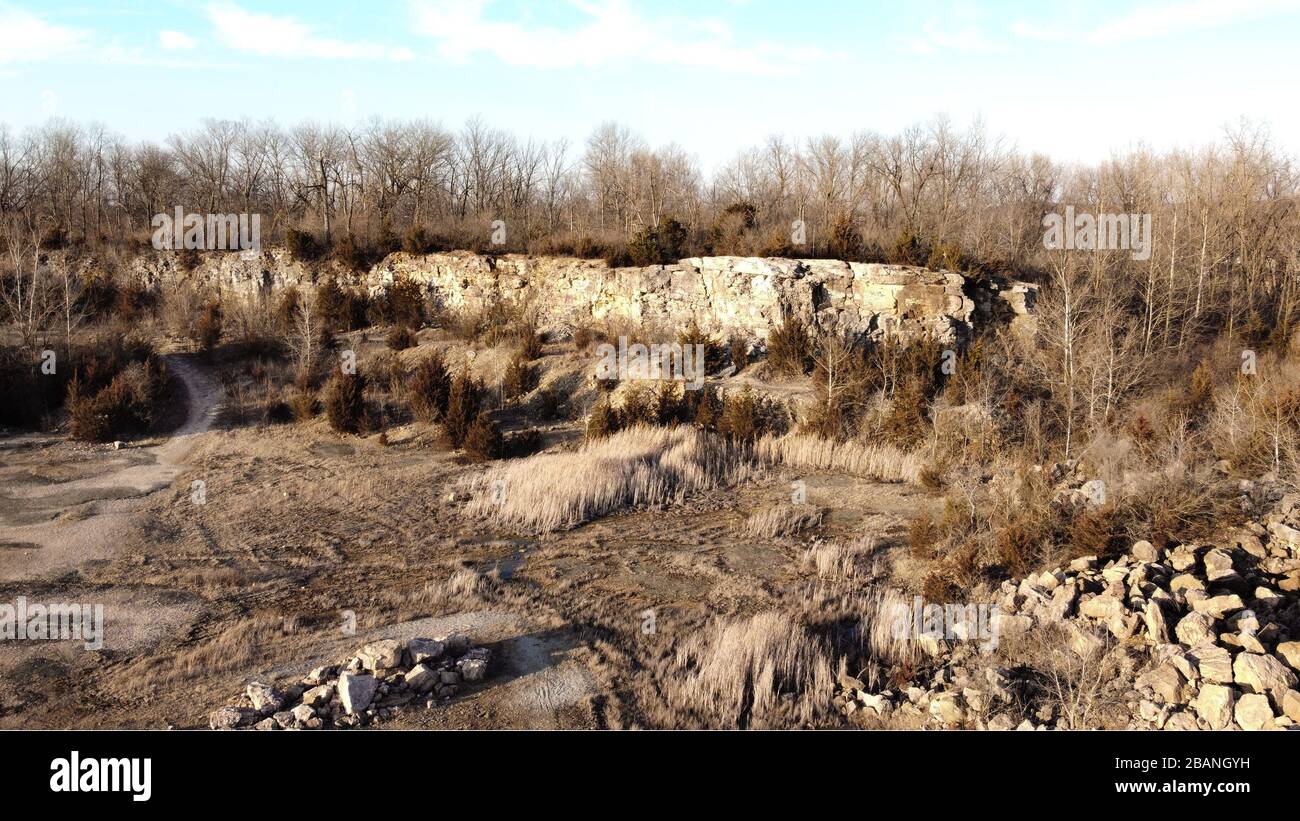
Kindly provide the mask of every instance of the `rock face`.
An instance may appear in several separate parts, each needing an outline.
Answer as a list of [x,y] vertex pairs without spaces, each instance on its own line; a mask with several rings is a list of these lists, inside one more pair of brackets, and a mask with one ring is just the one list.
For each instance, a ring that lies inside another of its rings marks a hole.
[[290,286],[309,287],[332,276],[379,291],[401,276],[422,284],[436,303],[454,311],[477,311],[500,302],[534,308],[543,330],[622,320],[648,330],[676,331],[694,320],[706,331],[761,340],[788,315],[800,318],[812,329],[878,337],[893,333],[907,338],[931,333],[945,343],[966,337],[979,322],[1006,322],[1016,331],[1032,329],[1036,286],[992,279],[975,282],[955,273],[903,266],[821,260],[733,257],[688,258],[669,265],[613,268],[600,260],[516,255],[488,256],[462,252],[422,255],[394,253],[360,276],[342,272],[331,262],[312,267],[292,260],[281,248],[255,253],[205,253],[192,273],[183,270],[172,252],[150,252],[135,259],[131,270],[145,284],[164,284],[192,277],[226,289],[249,293]]

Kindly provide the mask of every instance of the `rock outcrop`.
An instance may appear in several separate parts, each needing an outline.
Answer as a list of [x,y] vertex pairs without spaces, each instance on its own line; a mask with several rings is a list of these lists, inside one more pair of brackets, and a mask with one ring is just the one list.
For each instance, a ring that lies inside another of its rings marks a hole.
[[976,282],[957,273],[902,266],[822,260],[730,257],[687,258],[674,264],[642,267],[611,267],[601,260],[516,255],[490,256],[463,252],[420,255],[393,253],[362,275],[345,274],[332,263],[311,266],[292,260],[284,250],[203,254],[194,270],[185,270],[172,252],[149,252],[133,261],[132,274],[147,285],[196,280],[247,294],[290,286],[309,287],[327,277],[339,277],[376,291],[404,276],[423,285],[435,303],[454,311],[479,311],[501,302],[530,307],[545,330],[612,321],[673,332],[694,321],[707,331],[761,340],[788,315],[799,318],[813,329],[877,337],[892,334],[908,337],[930,334],[945,342],[965,338],[982,322],[1008,323],[1016,330],[1032,327],[1036,286],[991,278]]

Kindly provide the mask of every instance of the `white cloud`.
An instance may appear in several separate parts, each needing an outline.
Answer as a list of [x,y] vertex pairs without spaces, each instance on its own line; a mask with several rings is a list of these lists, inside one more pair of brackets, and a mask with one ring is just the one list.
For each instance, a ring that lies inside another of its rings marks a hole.
[[1012,26],[1013,33],[1026,38],[1053,41],[1075,40],[1102,45],[1130,40],[1160,37],[1188,30],[1212,29],[1300,10],[1300,0],[1234,0],[1228,3],[1221,0],[1186,0],[1182,2],[1141,6],[1117,18],[1097,24],[1075,20],[1044,25],[1021,21]]
[[0,64],[32,62],[66,55],[81,49],[85,44],[86,34],[78,30],[47,23],[34,15],[25,11],[0,5]]
[[935,21],[928,21],[924,28],[924,37],[901,43],[901,50],[915,54],[928,55],[937,51],[954,52],[969,54],[990,54],[1004,51],[1005,47],[987,39],[978,26],[973,24],[966,25],[956,30],[942,30]]
[[301,57],[329,59],[363,59],[410,60],[413,55],[409,48],[396,48],[360,41],[344,41],[320,35],[311,26],[290,17],[279,17],[251,12],[229,3],[219,3],[208,6],[208,15],[216,29],[218,39],[225,45],[233,49],[266,56]]
[[772,75],[793,73],[803,65],[832,57],[819,47],[788,43],[754,42],[736,43],[729,25],[714,19],[649,17],[632,8],[625,0],[569,0],[568,6],[583,19],[575,26],[567,28],[485,19],[485,11],[491,0],[421,0],[415,4],[415,31],[434,39],[439,57],[462,64],[478,53],[488,54],[509,65],[543,68],[595,67],[622,62],[643,62],[704,68],[734,73]]
[[197,44],[195,39],[181,32],[169,30],[164,30],[159,32],[159,38],[162,49],[172,51],[193,49]]

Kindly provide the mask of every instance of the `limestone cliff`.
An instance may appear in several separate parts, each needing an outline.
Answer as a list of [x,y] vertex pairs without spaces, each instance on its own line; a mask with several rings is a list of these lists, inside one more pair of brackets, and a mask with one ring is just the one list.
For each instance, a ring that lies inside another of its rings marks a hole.
[[[977,283],[956,273],[901,266],[821,260],[730,257],[688,258],[675,264],[640,267],[611,267],[602,261],[559,257],[491,256],[459,252],[427,255],[392,254],[363,274],[342,277],[374,291],[403,276],[422,284],[435,302],[451,310],[479,310],[501,300],[534,310],[543,329],[610,321],[630,322],[649,328],[674,330],[696,321],[704,330],[761,339],[788,314],[799,318],[814,329],[872,336],[933,334],[945,342],[967,337],[980,322],[1008,322],[1016,330],[1032,327],[1035,286],[989,279]],[[156,284],[192,279],[244,293],[263,292],[292,285],[306,288],[328,276],[343,276],[331,263],[312,267],[292,260],[279,249],[253,253],[207,253],[192,272],[182,271],[173,253],[153,253],[137,258],[132,269],[145,283]]]

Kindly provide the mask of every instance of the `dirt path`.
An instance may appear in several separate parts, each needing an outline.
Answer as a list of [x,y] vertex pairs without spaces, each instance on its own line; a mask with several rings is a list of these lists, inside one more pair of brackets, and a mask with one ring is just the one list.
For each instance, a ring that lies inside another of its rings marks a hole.
[[[182,355],[168,355],[168,366],[185,387],[188,408],[185,422],[164,442],[157,445],[98,452],[88,459],[83,451],[75,454],[43,476],[18,467],[4,470],[7,489],[0,507],[0,580],[18,580],[73,569],[89,560],[108,558],[123,547],[123,536],[146,497],[170,486],[185,469],[185,459],[196,443],[195,438],[212,428],[221,388],[208,370]],[[41,437],[19,437],[5,446],[11,453],[45,444]]]

